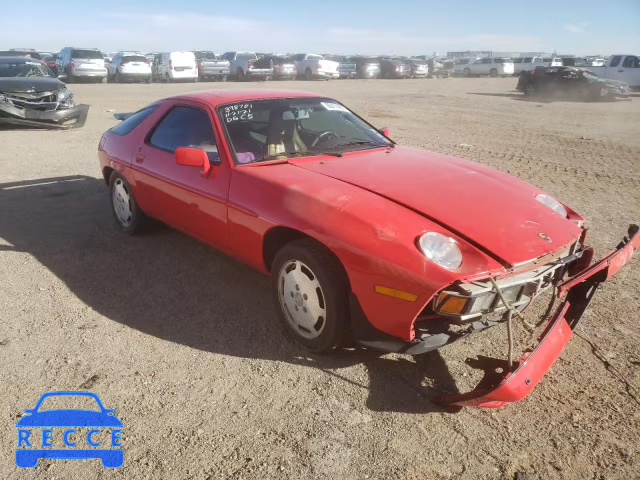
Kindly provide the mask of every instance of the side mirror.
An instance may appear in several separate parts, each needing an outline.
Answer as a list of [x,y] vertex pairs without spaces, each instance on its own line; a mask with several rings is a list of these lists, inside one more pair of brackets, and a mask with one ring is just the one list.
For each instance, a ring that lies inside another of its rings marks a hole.
[[384,136],[388,138],[389,138],[390,134],[390,131],[388,127],[385,127],[378,130],[378,132],[382,134]]
[[211,170],[211,166],[208,155],[206,151],[198,148],[180,147],[175,150],[175,159],[177,164],[184,166],[202,167],[202,176],[207,176]]

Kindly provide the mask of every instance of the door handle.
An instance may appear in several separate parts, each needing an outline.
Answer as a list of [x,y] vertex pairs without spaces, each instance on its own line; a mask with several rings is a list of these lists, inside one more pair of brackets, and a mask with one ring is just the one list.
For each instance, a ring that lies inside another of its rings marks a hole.
[[135,159],[136,163],[143,163],[145,158],[144,154],[140,153],[138,153],[135,155]]

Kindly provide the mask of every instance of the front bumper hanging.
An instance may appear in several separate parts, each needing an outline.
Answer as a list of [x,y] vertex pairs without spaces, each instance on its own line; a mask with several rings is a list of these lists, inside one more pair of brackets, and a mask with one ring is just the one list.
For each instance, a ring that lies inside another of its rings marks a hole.
[[[612,251],[600,260],[576,273],[557,286],[557,296],[563,300],[540,337],[538,345],[533,349],[527,350],[522,356],[514,369],[508,369],[497,382],[493,382],[490,386],[485,386],[486,382],[484,378],[475,390],[466,393],[436,398],[437,402],[445,405],[472,406],[491,408],[500,408],[511,402],[522,400],[531,392],[554,362],[570,339],[574,329],[592,299],[597,287],[622,268],[639,248],[640,236],[638,225],[629,225],[628,236]],[[505,361],[493,359],[497,366],[504,367]],[[584,258],[590,259],[594,253],[591,249]]]

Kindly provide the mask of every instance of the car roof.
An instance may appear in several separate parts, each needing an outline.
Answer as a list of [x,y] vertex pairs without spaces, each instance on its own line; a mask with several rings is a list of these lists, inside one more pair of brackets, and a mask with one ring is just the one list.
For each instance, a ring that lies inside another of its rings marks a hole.
[[326,98],[322,95],[313,93],[291,90],[274,90],[252,89],[242,89],[238,90],[214,90],[202,92],[197,92],[170,97],[167,99],[182,99],[195,100],[206,103],[215,108],[220,105],[225,104],[244,101],[283,98]]
[[40,62],[40,60],[36,58],[31,57],[11,56],[0,56],[0,62],[11,62],[16,63],[20,62],[24,63],[29,62]]

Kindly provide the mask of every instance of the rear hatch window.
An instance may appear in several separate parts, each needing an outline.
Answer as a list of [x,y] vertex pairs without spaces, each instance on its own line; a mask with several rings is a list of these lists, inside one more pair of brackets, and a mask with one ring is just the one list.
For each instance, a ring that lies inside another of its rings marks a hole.
[[257,56],[255,53],[247,52],[240,52],[242,53],[237,53],[236,58],[236,59],[241,60],[257,60]]
[[72,58],[77,59],[98,59],[103,60],[103,54],[98,50],[92,50],[74,49],[72,52]]
[[148,62],[147,58],[141,55],[132,55],[130,56],[124,56],[123,58],[123,62],[137,62],[148,63]]

